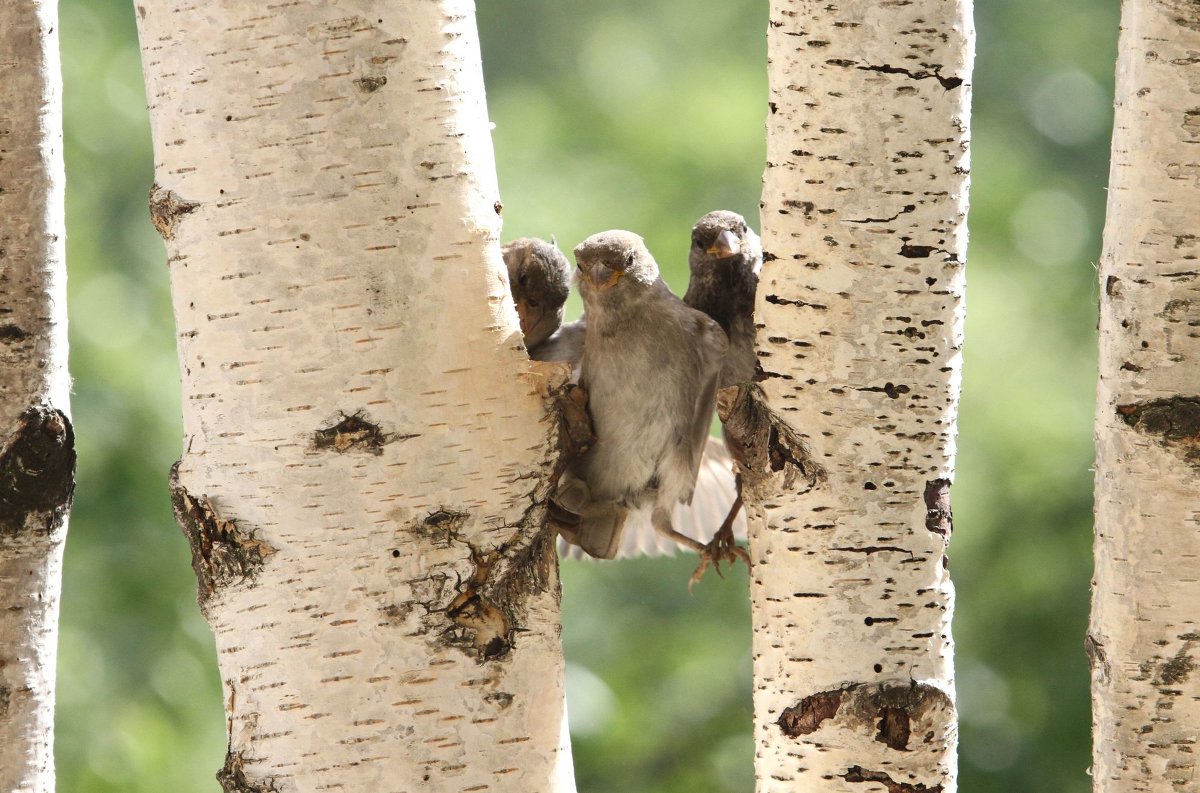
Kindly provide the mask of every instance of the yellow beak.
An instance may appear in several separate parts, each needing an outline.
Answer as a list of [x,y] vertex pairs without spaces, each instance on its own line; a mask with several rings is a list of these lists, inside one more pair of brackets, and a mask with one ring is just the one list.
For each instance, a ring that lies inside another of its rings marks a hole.
[[723,230],[713,243],[706,251],[706,253],[719,259],[727,258],[738,254],[740,251],[741,244],[736,235],[732,232],[728,230]]

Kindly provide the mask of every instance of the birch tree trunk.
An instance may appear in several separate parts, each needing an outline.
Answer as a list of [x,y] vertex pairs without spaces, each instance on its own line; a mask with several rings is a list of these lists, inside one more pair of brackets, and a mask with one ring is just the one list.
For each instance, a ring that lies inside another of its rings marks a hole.
[[765,260],[756,309],[764,404],[753,386],[723,400],[723,413],[752,428],[746,488],[750,507],[758,791],[954,791],[957,730],[950,627],[953,593],[946,566],[961,357],[968,173],[967,145],[973,34],[969,0],[898,3],[777,0],[771,4],[768,38],[770,96],[762,214]]
[[177,514],[192,546],[201,605],[214,630],[225,691],[230,749],[219,779],[226,791],[571,791],[569,751],[561,745],[563,676],[558,620],[559,587],[552,537],[541,528],[558,434],[545,403],[565,373],[534,368],[525,356],[498,249],[499,205],[472,3],[465,1],[298,0],[280,5],[143,1],[137,9],[157,160],[151,215],[167,242],[183,381],[185,452],[171,479]]
[[67,361],[61,84],[56,3],[12,0],[0,4],[0,790],[43,793],[54,791],[53,735],[55,679],[63,540],[74,484],[75,451],[69,413]]
[[1094,749],[1092,773],[1096,793],[1196,790],[1200,783],[1195,751],[1200,735],[1200,531],[1200,295],[1200,15],[1200,4],[1181,0],[1126,0],[1122,6],[1108,208],[1100,273],[1099,378],[1096,423],[1095,567],[1091,621],[1087,645],[1092,671]]

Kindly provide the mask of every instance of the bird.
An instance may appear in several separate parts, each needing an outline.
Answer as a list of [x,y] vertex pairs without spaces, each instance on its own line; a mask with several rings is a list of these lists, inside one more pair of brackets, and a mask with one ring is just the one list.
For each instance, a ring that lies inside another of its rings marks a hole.
[[722,388],[753,380],[757,366],[755,351],[754,301],[763,259],[762,247],[758,236],[746,223],[741,214],[719,209],[702,216],[693,227],[689,252],[690,279],[683,300],[690,307],[703,312],[719,324],[729,340],[728,351],[723,365],[720,384]]
[[648,511],[650,525],[659,535],[705,555],[711,553],[709,545],[676,530],[672,517],[676,503],[691,503],[715,405],[716,392],[728,344],[724,332],[712,318],[685,305],[663,281],[657,265],[641,237],[629,231],[613,230],[591,235],[574,249],[579,290],[585,305],[586,326],[580,380],[587,395],[595,436],[594,444],[568,467],[553,498],[558,507],[579,518],[576,525],[562,529],[563,536],[592,556],[604,559],[616,557],[629,515]]
[[571,267],[565,256],[553,241],[548,242],[538,238],[527,237],[514,240],[502,246],[501,252],[508,272],[511,293],[516,307],[525,344],[530,353],[545,344],[562,326],[565,303],[570,291]]
[[[553,242],[528,237],[502,246],[513,303],[518,306],[532,306],[561,322],[567,294],[560,286],[571,279],[571,265]],[[671,522],[677,530],[707,541],[729,512],[737,496],[730,455],[721,439],[709,436],[706,442],[691,504],[675,503]],[[552,328],[543,328],[532,343],[528,334],[524,340],[532,360],[567,362],[572,368],[575,380],[579,379],[586,329],[586,317]],[[654,530],[650,521],[650,511],[643,509],[631,513],[627,518],[614,559],[674,554],[680,545]],[[560,557],[572,559],[590,558],[580,546],[559,538],[558,547]],[[744,517],[739,517],[732,529],[735,536],[745,538],[746,526]],[[518,309],[519,316],[532,316],[532,312]],[[522,324],[523,331],[537,323]]]
[[[720,377],[720,388],[753,381],[757,368],[755,349],[754,303],[763,257],[760,239],[739,213],[719,209],[701,217],[692,228],[689,255],[690,280],[684,298],[685,304],[704,313],[718,323],[727,336],[729,342]],[[707,559],[740,558],[749,566],[750,558],[734,541],[733,525],[743,510],[740,475],[735,478],[736,498],[727,516],[709,544],[712,550]],[[732,457],[738,457],[739,450],[727,442]],[[703,561],[693,578],[703,575]]]

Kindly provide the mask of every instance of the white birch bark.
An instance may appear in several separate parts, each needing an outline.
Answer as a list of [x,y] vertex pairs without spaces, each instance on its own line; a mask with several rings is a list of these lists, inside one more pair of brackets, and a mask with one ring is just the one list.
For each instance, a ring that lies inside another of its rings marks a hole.
[[768,40],[770,98],[761,224],[766,255],[756,309],[764,405],[755,406],[751,390],[743,389],[732,413],[759,411],[771,429],[752,440],[747,488],[751,519],[757,787],[758,791],[954,791],[957,730],[950,627],[953,593],[946,562],[961,357],[968,173],[968,127],[973,37],[970,1],[924,0],[901,3],[776,0],[771,5]]
[[0,790],[43,793],[54,791],[53,736],[55,668],[63,540],[73,487],[75,454],[69,416],[69,384],[67,364],[61,85],[56,3],[18,0],[0,3]]
[[1195,749],[1200,736],[1200,535],[1200,227],[1200,3],[1177,0],[1126,0],[1123,4],[1117,69],[1115,114],[1104,250],[1100,267],[1099,379],[1096,421],[1095,567],[1091,623],[1087,643],[1092,673],[1094,747],[1092,773],[1096,793],[1200,790]]
[[157,160],[151,214],[167,241],[183,381],[185,453],[172,478],[176,510],[192,545],[202,606],[215,632],[230,732],[227,762],[217,775],[226,791],[571,791],[569,751],[561,746],[563,675],[558,622],[559,591],[552,536],[541,530],[558,429],[544,403],[559,369],[537,369],[526,358],[498,249],[500,212],[473,9],[468,1],[299,0],[278,4],[155,1],[137,9]]

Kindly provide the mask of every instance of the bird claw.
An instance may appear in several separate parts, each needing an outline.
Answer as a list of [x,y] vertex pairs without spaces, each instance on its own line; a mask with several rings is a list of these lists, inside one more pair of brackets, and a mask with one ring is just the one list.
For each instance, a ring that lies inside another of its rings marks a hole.
[[731,528],[727,526],[721,529],[708,544],[699,551],[700,562],[688,582],[688,589],[691,593],[693,587],[702,577],[711,564],[720,578],[724,577],[720,567],[721,561],[726,561],[732,566],[739,559],[745,563],[749,571],[751,567],[751,560],[746,550],[736,544]]

